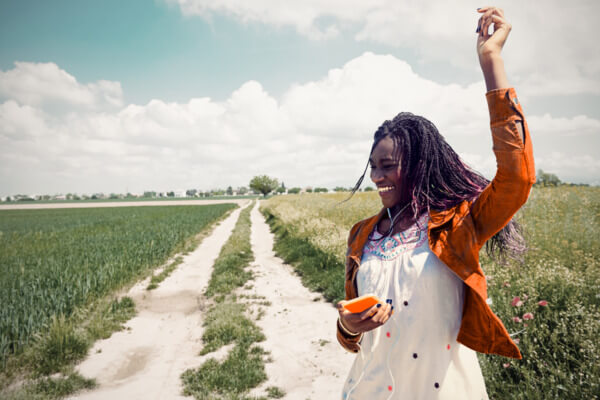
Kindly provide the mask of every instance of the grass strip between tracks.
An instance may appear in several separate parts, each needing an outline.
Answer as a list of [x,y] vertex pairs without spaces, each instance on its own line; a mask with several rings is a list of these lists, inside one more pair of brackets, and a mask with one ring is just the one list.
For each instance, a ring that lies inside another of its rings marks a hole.
[[253,399],[280,398],[285,394],[281,389],[274,387],[267,388],[266,397],[249,397],[248,392],[266,380],[265,363],[268,355],[257,343],[265,340],[264,334],[246,315],[246,305],[237,302],[238,297],[233,291],[243,286],[252,278],[252,273],[245,269],[254,258],[250,241],[251,224],[250,215],[254,203],[241,211],[239,218],[230,237],[221,250],[220,254],[214,264],[212,275],[204,295],[213,303],[206,313],[204,322],[205,330],[202,337],[204,344],[201,354],[209,354],[227,345],[233,345],[224,360],[220,361],[211,357],[198,368],[185,371],[182,376],[185,395],[192,395],[197,399],[210,399],[217,398],[246,400]]

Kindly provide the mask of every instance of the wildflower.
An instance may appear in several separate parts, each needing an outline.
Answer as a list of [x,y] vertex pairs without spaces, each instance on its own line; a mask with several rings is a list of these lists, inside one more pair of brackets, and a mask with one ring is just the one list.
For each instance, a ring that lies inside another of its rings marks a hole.
[[511,302],[511,306],[515,307],[519,307],[524,304],[523,303],[520,298],[519,296],[515,296]]
[[528,313],[523,314],[522,318],[524,319],[522,320],[532,320],[534,317],[532,313],[528,312]]
[[516,316],[512,318],[512,321],[516,323],[520,323],[522,322],[521,318],[520,318],[517,316]]
[[509,282],[508,281],[504,281],[502,285],[502,287],[509,287],[511,286]]
[[518,338],[517,338],[513,339],[513,340],[515,344],[519,344],[520,343],[520,339]]
[[503,366],[505,368],[509,368],[510,367],[510,363],[504,363]]
[[526,294],[524,294],[523,297],[523,299],[521,300],[526,301],[528,299],[528,295]]
[[544,307],[548,305],[548,302],[546,300],[542,300],[538,302],[538,306],[540,306]]

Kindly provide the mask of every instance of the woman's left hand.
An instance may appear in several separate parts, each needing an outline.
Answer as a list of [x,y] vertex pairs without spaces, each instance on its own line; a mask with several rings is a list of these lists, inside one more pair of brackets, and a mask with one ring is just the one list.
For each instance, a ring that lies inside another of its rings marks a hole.
[[[482,14],[478,22],[478,34],[477,47],[478,55],[480,60],[500,55],[503,47],[507,39],[512,27],[510,23],[505,19],[503,10],[496,7],[484,7],[477,10]],[[493,25],[493,29],[492,34],[489,34],[489,29]]]

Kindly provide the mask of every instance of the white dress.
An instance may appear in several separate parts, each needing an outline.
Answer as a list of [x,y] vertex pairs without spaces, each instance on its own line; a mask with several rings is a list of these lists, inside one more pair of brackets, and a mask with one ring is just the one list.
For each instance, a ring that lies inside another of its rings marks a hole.
[[424,214],[412,227],[391,237],[383,238],[375,229],[365,246],[360,267],[357,273],[358,295],[375,294],[384,302],[390,298],[395,309],[392,317],[382,326],[364,334],[361,343],[361,350],[357,355],[343,388],[342,400],[418,399],[488,399],[484,382],[475,352],[455,341],[461,324],[464,284],[429,248],[427,234],[428,215]]

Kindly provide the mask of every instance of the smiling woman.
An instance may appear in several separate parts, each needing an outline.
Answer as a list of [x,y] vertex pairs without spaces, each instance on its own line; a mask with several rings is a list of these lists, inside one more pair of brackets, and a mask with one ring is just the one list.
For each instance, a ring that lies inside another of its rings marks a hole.
[[[498,168],[495,179],[490,182],[467,166],[447,143],[432,123],[425,118],[404,112],[383,123],[376,131],[369,158],[370,178],[377,187],[383,207],[379,214],[359,222],[350,231],[346,261],[345,300],[338,303],[337,337],[343,347],[358,354],[343,389],[343,399],[401,399],[405,398],[436,399],[482,399],[488,397],[475,351],[521,359],[521,354],[502,323],[488,305],[486,280],[479,262],[479,251],[487,241],[489,252],[495,255],[517,257],[524,252],[525,246],[512,217],[525,202],[535,180],[531,142],[521,107],[513,89],[509,88],[500,54],[511,28],[500,8],[487,7],[478,10],[482,14],[477,27],[477,46],[480,63],[486,82],[493,141]],[[353,313],[344,308],[348,300],[368,294],[385,300],[364,311]],[[359,189],[364,173],[353,190]]]

